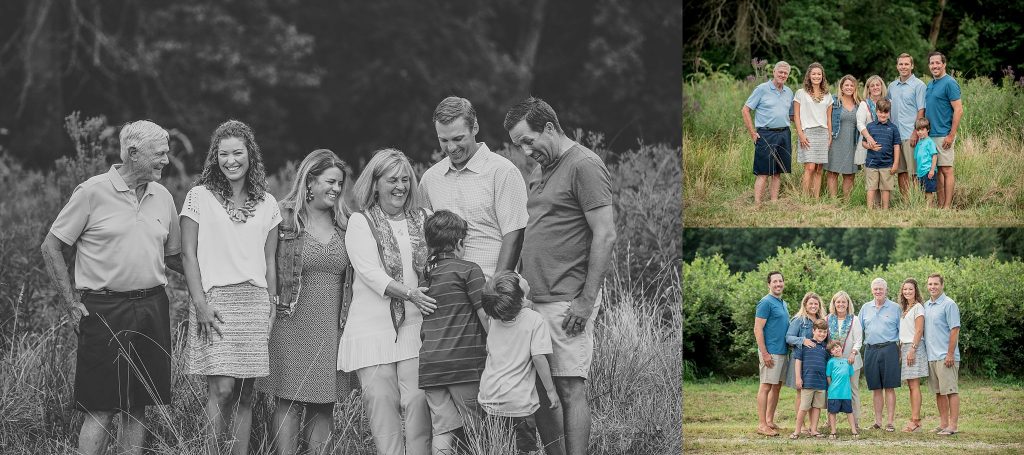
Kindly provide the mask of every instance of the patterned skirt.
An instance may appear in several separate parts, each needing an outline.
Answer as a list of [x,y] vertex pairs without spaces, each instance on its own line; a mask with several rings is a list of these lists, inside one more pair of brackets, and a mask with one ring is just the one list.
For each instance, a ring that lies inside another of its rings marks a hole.
[[903,343],[901,346],[901,354],[900,358],[901,370],[901,381],[917,378],[925,377],[929,376],[927,357],[923,340],[921,340],[915,354],[915,364],[908,367],[906,359],[909,352],[912,348],[912,343]]
[[798,152],[797,161],[801,163],[827,163],[828,159],[829,143],[829,134],[827,128],[823,127],[812,127],[804,130],[804,134],[811,146],[807,148],[800,146]]
[[198,340],[196,329],[198,325],[194,306],[189,305],[189,344],[187,365],[189,374],[230,376],[237,378],[251,378],[267,376],[269,372],[268,347],[270,313],[272,309],[267,289],[246,282],[227,286],[215,287],[205,294],[207,303],[219,313],[223,322],[220,326],[222,337],[214,333],[209,343]]

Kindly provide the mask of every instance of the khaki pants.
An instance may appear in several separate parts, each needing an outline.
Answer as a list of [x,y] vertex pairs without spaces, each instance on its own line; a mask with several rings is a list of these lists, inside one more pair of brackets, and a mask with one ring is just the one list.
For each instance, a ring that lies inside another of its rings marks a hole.
[[[367,367],[356,370],[360,383],[373,437],[380,455],[430,454],[431,424],[429,411],[424,393],[418,386],[418,374],[419,364],[418,357],[393,363]],[[405,419],[403,431],[403,412]]]

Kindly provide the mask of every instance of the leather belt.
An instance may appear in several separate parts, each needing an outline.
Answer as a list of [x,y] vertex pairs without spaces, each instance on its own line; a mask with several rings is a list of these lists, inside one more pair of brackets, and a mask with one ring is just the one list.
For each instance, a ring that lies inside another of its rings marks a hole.
[[146,289],[126,291],[115,291],[106,289],[98,290],[88,290],[90,289],[80,290],[83,295],[106,296],[126,298],[130,300],[146,298],[155,295],[160,292],[163,292],[165,286],[159,285],[154,287]]

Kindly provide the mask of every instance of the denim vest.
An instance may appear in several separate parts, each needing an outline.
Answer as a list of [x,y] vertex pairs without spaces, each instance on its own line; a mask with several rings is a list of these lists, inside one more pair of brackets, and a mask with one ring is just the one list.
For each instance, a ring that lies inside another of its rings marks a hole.
[[[841,124],[841,115],[844,108],[842,102],[841,94],[838,96],[834,97],[834,102],[832,112],[832,138],[834,139],[838,138]],[[861,140],[861,135],[858,129],[855,136],[855,144],[860,144]],[[873,103],[868,99],[869,112],[870,110],[874,118],[874,111]],[[854,105],[854,112],[856,113],[859,105]],[[856,123],[855,121],[854,129],[856,130]]]
[[[304,245],[304,238],[293,223],[294,203],[289,201],[284,201],[279,204],[282,218],[278,231],[279,238],[276,253],[276,272],[279,298],[281,302],[287,302],[290,306],[294,307],[301,292],[302,274],[302,253]],[[348,312],[352,299],[352,286],[354,275],[354,271],[350,263],[341,276],[341,283],[342,295],[339,307],[339,328],[343,329],[348,316]],[[335,224],[336,233],[344,239],[345,231]]]

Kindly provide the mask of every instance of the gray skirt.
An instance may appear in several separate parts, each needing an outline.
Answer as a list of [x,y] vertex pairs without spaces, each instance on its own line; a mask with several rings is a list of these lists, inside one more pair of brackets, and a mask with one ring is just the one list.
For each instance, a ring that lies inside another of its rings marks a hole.
[[807,148],[800,146],[798,150],[797,161],[801,163],[828,163],[829,139],[828,129],[824,127],[812,127],[804,130],[804,134],[811,145]]
[[901,346],[901,353],[900,357],[901,367],[901,381],[929,376],[927,357],[923,340],[921,340],[915,354],[915,362],[913,366],[907,366],[907,356],[912,347],[912,343],[903,343]]

